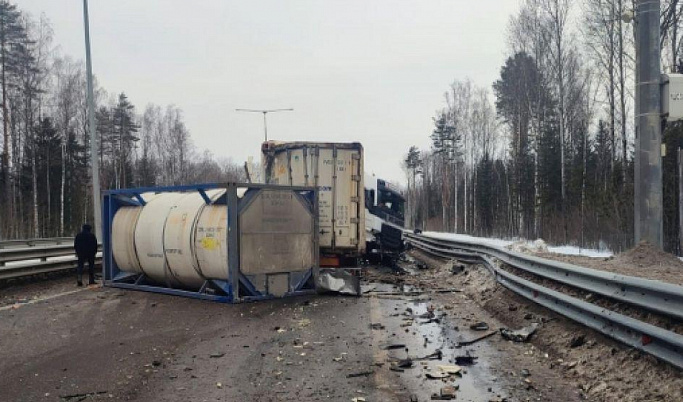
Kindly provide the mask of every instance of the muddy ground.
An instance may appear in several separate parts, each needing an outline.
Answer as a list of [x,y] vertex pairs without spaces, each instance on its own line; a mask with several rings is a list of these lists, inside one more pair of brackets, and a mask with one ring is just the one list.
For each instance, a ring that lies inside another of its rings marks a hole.
[[[449,265],[417,255],[428,262],[431,269],[418,270],[413,262],[402,262],[402,273],[385,268],[368,268],[361,297],[319,295],[235,305],[229,305],[164,295],[107,288],[75,288],[72,277],[59,277],[44,281],[20,283],[0,289],[0,401],[354,401],[428,401],[455,386],[456,401],[670,401],[681,400],[681,373],[531,305],[498,287],[483,268],[469,265],[463,273],[451,274]],[[504,340],[497,331],[502,327],[520,328],[532,322],[543,324],[528,344]],[[460,364],[460,373],[429,380],[428,376],[444,376],[438,366],[452,366],[459,356],[477,357],[472,365]],[[568,346],[574,336],[584,334],[587,342],[575,349]],[[491,333],[490,337],[465,347],[457,344]],[[489,330],[477,331],[469,328],[477,322],[485,322]]]

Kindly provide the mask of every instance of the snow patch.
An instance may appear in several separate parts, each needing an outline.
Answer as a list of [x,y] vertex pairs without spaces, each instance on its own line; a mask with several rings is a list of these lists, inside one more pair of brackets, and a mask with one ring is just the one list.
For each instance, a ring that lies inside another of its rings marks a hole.
[[611,257],[614,255],[612,251],[608,250],[600,250],[580,248],[575,246],[570,246],[566,245],[562,246],[548,247],[548,251],[559,254],[572,255],[577,255],[590,257],[595,258],[604,258]]
[[490,245],[500,247],[507,247],[519,239],[511,240],[507,240],[491,238],[474,237],[469,235],[461,234],[446,233],[442,232],[423,232],[424,235],[438,239],[448,240],[469,242]]
[[532,242],[524,241],[519,241],[512,244],[507,247],[510,250],[523,253],[531,254],[544,252],[548,252],[548,248],[546,243],[542,239],[538,239]]
[[605,258],[613,256],[613,252],[609,250],[605,250],[587,249],[569,245],[555,246],[548,246],[543,239],[539,239],[532,241],[516,238],[509,240],[490,238],[477,237],[463,234],[458,234],[438,232],[423,232],[424,235],[438,239],[468,242],[481,244],[505,248],[518,252],[532,254],[543,252],[549,252],[567,255],[575,255],[596,258]]

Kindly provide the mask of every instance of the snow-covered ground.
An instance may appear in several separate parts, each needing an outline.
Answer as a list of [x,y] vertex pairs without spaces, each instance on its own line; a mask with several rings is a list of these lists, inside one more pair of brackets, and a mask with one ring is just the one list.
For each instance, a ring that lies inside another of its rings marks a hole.
[[590,257],[599,258],[603,258],[613,256],[613,252],[608,250],[600,250],[580,248],[575,246],[549,246],[548,251],[555,253],[569,255],[580,255]]
[[559,246],[547,246],[545,242],[541,239],[531,241],[520,239],[505,240],[501,239],[476,237],[468,235],[438,232],[425,232],[422,234],[435,238],[449,240],[472,242],[513,249],[517,251],[523,252],[536,250],[568,255],[578,255],[596,258],[603,258],[612,256],[614,254],[609,250],[600,250],[581,248],[574,246],[567,245]]

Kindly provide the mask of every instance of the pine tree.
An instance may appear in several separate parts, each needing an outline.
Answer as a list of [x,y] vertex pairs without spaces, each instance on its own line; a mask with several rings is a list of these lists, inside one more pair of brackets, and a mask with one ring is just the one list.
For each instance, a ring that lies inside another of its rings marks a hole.
[[2,180],[0,184],[0,191],[3,195],[4,206],[1,206],[4,216],[8,218],[9,225],[0,228],[0,239],[4,231],[11,231],[10,226],[13,222],[12,212],[14,208],[12,204],[13,194],[13,185],[11,180],[10,163],[11,152],[17,152],[17,150],[11,150],[10,145],[12,141],[10,129],[9,103],[9,90],[18,84],[16,76],[20,69],[22,60],[21,55],[26,53],[27,36],[24,27],[21,22],[21,14],[15,5],[4,0],[0,0],[0,88],[2,95],[3,143],[0,167],[2,174]]
[[114,133],[117,137],[117,143],[118,147],[115,151],[118,176],[116,181],[118,188],[123,188],[130,187],[133,183],[133,165],[130,157],[134,154],[135,143],[140,139],[136,135],[139,129],[138,125],[135,121],[135,116],[134,107],[128,99],[125,93],[121,93],[118,98],[118,102],[113,111]]
[[422,173],[422,162],[419,149],[415,146],[411,146],[404,161],[404,165],[410,174],[408,185],[409,203],[410,211],[408,224],[413,228],[415,227],[417,207],[416,209],[417,199],[417,186],[416,181],[417,175]]
[[501,70],[501,78],[494,83],[494,91],[496,95],[496,106],[498,113],[508,125],[511,133],[510,146],[512,177],[512,188],[514,196],[511,208],[516,216],[516,228],[519,235],[526,236],[533,236],[537,226],[535,220],[535,190],[534,186],[536,165],[534,159],[531,134],[533,127],[532,121],[536,115],[542,115],[537,110],[540,104],[538,88],[542,86],[542,79],[533,58],[525,53],[521,52],[507,59]]

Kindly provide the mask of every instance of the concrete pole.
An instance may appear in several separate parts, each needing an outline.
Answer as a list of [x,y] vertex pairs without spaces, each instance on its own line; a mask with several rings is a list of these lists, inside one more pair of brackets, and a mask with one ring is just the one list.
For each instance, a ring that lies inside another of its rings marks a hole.
[[99,241],[102,241],[101,218],[101,209],[100,188],[99,171],[98,144],[96,131],[94,97],[92,67],[90,44],[88,6],[87,0],[83,0],[84,27],[85,33],[86,60],[87,76],[87,95],[88,121],[91,150],[91,168],[93,205],[94,225],[95,233]]
[[636,125],[634,202],[635,206],[635,242],[646,241],[659,248],[663,248],[663,213],[661,140],[660,57],[660,0],[636,0],[635,20],[636,28],[636,104],[635,121]]
[[683,149],[679,148],[677,153],[678,171],[678,183],[679,197],[678,201],[679,221],[679,256],[683,255]]

